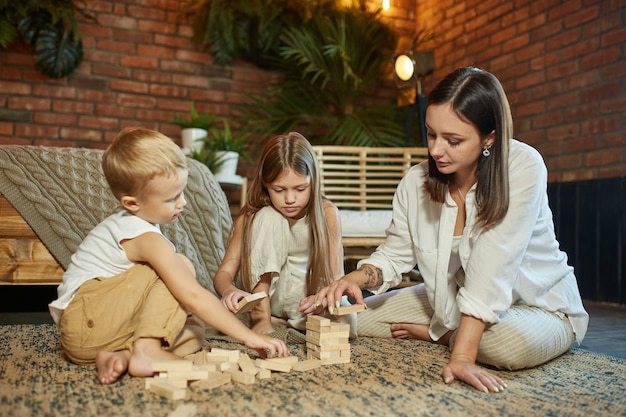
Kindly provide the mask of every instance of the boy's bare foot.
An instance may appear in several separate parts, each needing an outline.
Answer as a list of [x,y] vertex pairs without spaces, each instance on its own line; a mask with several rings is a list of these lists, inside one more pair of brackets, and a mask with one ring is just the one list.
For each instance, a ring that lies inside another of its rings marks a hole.
[[103,384],[107,385],[116,382],[128,369],[130,358],[130,354],[129,350],[121,350],[123,351],[109,352],[104,351],[98,352],[95,359],[98,377],[99,381]]
[[162,348],[160,339],[145,338],[141,338],[134,343],[133,351],[128,366],[128,371],[131,376],[142,377],[146,377],[154,375],[152,368],[152,363],[156,361],[175,360],[182,360],[182,358],[174,354],[164,350]]

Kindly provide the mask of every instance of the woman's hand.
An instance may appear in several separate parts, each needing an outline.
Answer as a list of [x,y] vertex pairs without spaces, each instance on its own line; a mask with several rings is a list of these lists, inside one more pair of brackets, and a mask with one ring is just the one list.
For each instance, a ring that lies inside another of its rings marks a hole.
[[492,374],[483,368],[474,363],[451,359],[449,363],[444,368],[442,372],[443,379],[446,384],[450,384],[456,379],[464,382],[478,390],[486,393],[503,391],[506,385],[500,378]]
[[238,301],[251,294],[241,290],[234,286],[231,286],[225,290],[222,296],[221,300],[228,310],[235,314],[239,308]]
[[341,299],[343,295],[347,295],[353,297],[357,304],[363,304],[363,297],[361,289],[359,285],[351,279],[352,274],[348,274],[340,279],[332,282],[329,286],[321,289],[314,297],[314,305],[318,308],[319,306],[331,308],[338,308],[341,304]]
[[298,311],[306,315],[322,315],[326,306],[326,301],[324,298],[321,303],[316,303],[317,295],[312,295],[302,299],[299,304]]

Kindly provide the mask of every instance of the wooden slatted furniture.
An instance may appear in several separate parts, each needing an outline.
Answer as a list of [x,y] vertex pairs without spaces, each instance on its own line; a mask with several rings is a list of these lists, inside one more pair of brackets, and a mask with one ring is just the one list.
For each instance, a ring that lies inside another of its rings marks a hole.
[[354,249],[376,247],[384,241],[385,231],[391,221],[392,200],[398,183],[411,166],[427,159],[428,153],[427,148],[417,147],[402,147],[396,148],[378,147],[342,146],[331,145],[327,146],[314,146],[320,168],[321,184],[321,192],[339,207],[342,223],[342,238],[346,258],[362,256]]
[[64,270],[44,245],[33,230],[12,205],[0,193],[0,284],[57,284],[61,282]]

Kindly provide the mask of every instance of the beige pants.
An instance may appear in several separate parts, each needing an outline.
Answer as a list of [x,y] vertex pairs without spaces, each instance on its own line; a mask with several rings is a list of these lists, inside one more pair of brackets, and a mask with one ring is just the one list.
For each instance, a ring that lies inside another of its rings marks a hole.
[[[484,364],[511,370],[529,368],[545,363],[569,350],[575,338],[573,330],[568,318],[536,307],[514,305],[503,314],[499,323],[488,326],[481,338],[477,360]],[[357,321],[357,332],[359,336],[384,337],[391,337],[390,323],[409,323],[426,325],[430,323],[433,311],[428,301],[424,284],[419,284],[414,286],[369,297],[365,299],[368,309],[358,314]],[[454,346],[456,330],[450,340],[450,349]]]
[[[60,322],[60,342],[63,351],[72,362],[79,364],[93,364],[97,353],[101,351],[117,351],[127,349],[132,352],[134,342],[140,338],[157,338],[163,340],[163,348],[181,357],[196,352],[202,347],[203,335],[203,326],[193,317],[188,315],[153,269],[145,265],[136,265],[121,275],[105,279],[95,278],[85,283],[80,287],[72,301],[63,313]],[[191,267],[189,261],[185,258],[186,263]]]

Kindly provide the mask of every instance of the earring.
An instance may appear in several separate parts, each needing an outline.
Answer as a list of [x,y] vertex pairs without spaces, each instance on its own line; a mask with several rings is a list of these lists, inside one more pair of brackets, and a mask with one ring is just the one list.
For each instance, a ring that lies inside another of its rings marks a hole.
[[482,152],[482,153],[484,157],[488,157],[490,156],[490,152],[489,148],[484,148]]

